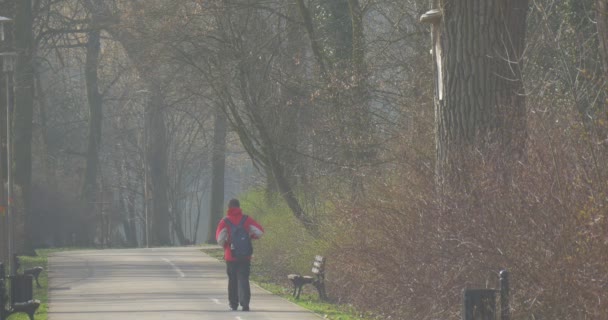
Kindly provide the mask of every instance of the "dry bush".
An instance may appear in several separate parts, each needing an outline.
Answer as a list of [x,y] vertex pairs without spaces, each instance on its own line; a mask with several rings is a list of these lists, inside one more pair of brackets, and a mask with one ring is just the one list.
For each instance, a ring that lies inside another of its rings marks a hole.
[[[334,241],[330,269],[332,294],[366,309],[397,319],[460,319],[462,290],[466,288],[498,288],[498,271],[505,268],[511,271],[512,288],[513,319],[599,319],[608,314],[608,227],[606,210],[608,191],[606,161],[608,157],[607,145],[597,142],[576,120],[576,115],[561,114],[558,119],[543,115],[533,115],[529,120],[529,135],[526,158],[517,165],[514,173],[506,180],[496,171],[502,158],[489,158],[473,152],[469,160],[473,164],[468,173],[475,187],[466,192],[455,192],[438,199],[435,191],[433,170],[414,157],[404,158],[402,162],[406,164],[384,179],[379,179],[367,198],[357,203],[340,202],[337,220],[349,241]],[[598,120],[595,128],[600,130],[603,124]]]

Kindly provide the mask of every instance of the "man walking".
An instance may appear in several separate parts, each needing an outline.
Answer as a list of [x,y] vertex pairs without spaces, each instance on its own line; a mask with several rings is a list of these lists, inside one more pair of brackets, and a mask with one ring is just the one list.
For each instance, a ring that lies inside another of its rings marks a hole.
[[227,264],[228,284],[228,297],[231,310],[236,311],[240,303],[243,311],[249,311],[250,293],[249,274],[250,276],[250,264],[252,252],[251,239],[258,239],[263,235],[264,229],[254,219],[243,214],[238,199],[231,199],[228,204],[227,216],[219,222],[216,232],[216,239],[219,245],[224,247],[224,258]]

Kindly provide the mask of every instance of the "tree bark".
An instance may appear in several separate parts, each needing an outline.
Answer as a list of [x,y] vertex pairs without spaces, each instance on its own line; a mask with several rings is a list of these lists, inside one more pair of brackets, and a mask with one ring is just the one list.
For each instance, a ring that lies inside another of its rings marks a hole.
[[601,55],[603,70],[604,81],[608,82],[608,0],[597,0],[596,5],[596,13],[597,29],[599,41],[599,50]]
[[[89,215],[95,215],[95,206],[97,195],[97,175],[99,164],[99,151],[101,142],[102,128],[102,97],[99,91],[98,84],[98,70],[100,50],[100,33],[99,29],[94,29],[88,33],[88,41],[86,47],[86,62],[85,69],[86,89],[89,108],[89,121],[88,142],[86,154],[86,164],[84,182],[82,191],[82,195]],[[89,234],[91,236],[95,234],[95,229],[97,226],[91,223]],[[98,221],[92,217],[91,221]]]
[[499,150],[504,172],[508,172],[510,167],[521,157],[524,150],[526,126],[525,113],[525,100],[521,73],[523,48],[525,41],[525,29],[528,0],[500,0],[494,1],[474,0],[450,1],[442,0],[441,5],[443,15],[439,27],[434,52],[440,77],[435,101],[436,113],[437,166],[438,176],[442,182],[459,184],[466,175],[467,156],[475,149],[483,152],[490,149]]
[[212,170],[210,214],[209,223],[209,228],[207,238],[207,243],[216,243],[215,234],[216,228],[223,216],[225,184],[225,171],[226,149],[227,121],[224,111],[218,109],[216,112],[214,127],[212,158]]
[[118,183],[122,186],[118,188],[119,211],[124,213],[123,220],[123,227],[126,242],[129,247],[137,247],[137,235],[135,221],[136,219],[134,205],[134,200],[131,195],[133,192],[129,177],[127,174],[126,165],[126,157],[122,158],[124,159],[116,160],[115,163],[118,175]]

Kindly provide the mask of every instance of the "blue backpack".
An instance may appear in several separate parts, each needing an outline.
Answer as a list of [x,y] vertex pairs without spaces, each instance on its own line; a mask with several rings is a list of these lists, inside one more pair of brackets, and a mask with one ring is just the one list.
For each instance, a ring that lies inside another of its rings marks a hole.
[[248,215],[244,215],[240,221],[237,225],[233,224],[228,218],[224,218],[225,223],[227,223],[230,229],[231,251],[232,257],[238,260],[248,259],[253,253],[253,248],[249,232],[245,229],[244,224],[248,218]]

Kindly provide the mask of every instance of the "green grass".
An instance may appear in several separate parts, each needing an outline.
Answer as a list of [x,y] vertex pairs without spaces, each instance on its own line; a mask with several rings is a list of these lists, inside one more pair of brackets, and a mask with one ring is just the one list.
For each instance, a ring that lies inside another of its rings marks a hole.
[[[34,294],[33,292],[34,299],[40,300],[41,304],[35,315],[35,320],[46,320],[48,316],[48,257],[51,253],[68,250],[70,249],[36,249],[37,256],[21,256],[19,257],[21,264],[21,271],[33,267],[40,266],[44,268],[44,270],[39,276],[39,280],[41,287],[38,289],[34,280]],[[8,319],[13,320],[29,320],[26,314],[20,313],[11,315]]]
[[302,293],[300,299],[296,299],[292,296],[293,288],[286,288],[282,286],[268,282],[255,276],[252,276],[252,280],[261,287],[270,292],[316,313],[322,316],[326,319],[337,320],[371,320],[375,318],[371,315],[367,315],[357,311],[356,309],[349,305],[336,304],[322,301],[319,299],[317,294],[308,294]]
[[[251,280],[264,289],[287,300],[292,302],[320,315],[325,319],[336,320],[371,320],[375,318],[370,315],[365,315],[358,312],[351,306],[336,304],[320,301],[316,294],[308,294],[302,293],[299,300],[295,299],[292,295],[292,288],[287,288],[271,282],[269,279],[251,274]],[[216,248],[204,248],[200,250],[208,255],[217,259],[223,262],[223,250]]]

